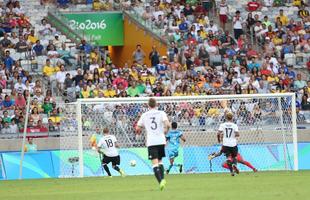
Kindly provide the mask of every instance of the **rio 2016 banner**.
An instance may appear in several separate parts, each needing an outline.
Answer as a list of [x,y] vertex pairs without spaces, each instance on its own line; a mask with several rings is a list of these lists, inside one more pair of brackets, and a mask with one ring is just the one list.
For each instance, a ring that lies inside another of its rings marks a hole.
[[78,13],[65,13],[64,15],[69,21],[69,25],[72,29],[84,32],[87,39],[93,43],[100,46],[122,46],[124,43],[124,37],[123,14],[120,12],[98,12],[84,13],[80,12]]

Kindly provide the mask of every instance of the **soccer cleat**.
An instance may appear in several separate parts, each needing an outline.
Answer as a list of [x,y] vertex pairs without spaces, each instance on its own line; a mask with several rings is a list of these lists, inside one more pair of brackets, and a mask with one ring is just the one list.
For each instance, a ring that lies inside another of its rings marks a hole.
[[166,180],[164,179],[162,179],[160,183],[160,189],[161,191],[165,188],[166,184]]
[[181,163],[179,170],[180,173],[182,173],[183,169],[183,165]]
[[233,164],[232,167],[235,173],[238,174],[239,174],[239,170],[235,164]]
[[169,170],[166,170],[166,174],[169,174]]
[[113,178],[113,176],[106,176],[109,178]]
[[122,177],[126,177],[126,174],[125,173],[121,168],[119,172]]
[[257,172],[259,171],[255,168],[254,167],[253,172]]
[[212,160],[215,156],[215,153],[211,153],[213,154],[208,155],[208,160]]
[[234,172],[231,172],[231,176],[235,176]]

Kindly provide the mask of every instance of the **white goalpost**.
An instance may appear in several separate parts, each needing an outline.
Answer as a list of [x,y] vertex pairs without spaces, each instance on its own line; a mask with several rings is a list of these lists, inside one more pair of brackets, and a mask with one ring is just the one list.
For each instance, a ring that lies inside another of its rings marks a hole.
[[[155,97],[158,103],[158,109],[163,110],[167,113],[170,120],[178,123],[178,127],[187,139],[186,143],[182,144],[179,151],[179,157],[175,160],[184,166],[184,173],[194,173],[225,172],[221,165],[225,157],[215,158],[210,166],[207,158],[210,153],[220,151],[220,146],[216,138],[217,129],[224,120],[224,113],[229,110],[234,113],[234,121],[239,125],[240,135],[238,147],[241,155],[259,170],[298,170],[298,142],[297,138],[295,93],[282,93],[280,94],[257,94],[235,95],[199,96]],[[145,141],[145,136],[135,136],[134,127],[141,114],[147,110],[147,102],[150,97],[138,97],[134,98],[86,99],[78,99],[76,103],[64,104],[64,116],[61,124],[60,147],[60,177],[74,177],[97,176],[103,175],[100,169],[100,162],[98,154],[92,148],[91,137],[104,127],[108,127],[111,133],[115,135],[121,147],[120,153],[121,157],[121,167],[130,175],[148,174],[152,173],[146,154]],[[133,160],[137,161],[136,167],[130,167],[129,162]],[[240,165],[242,171],[251,170]],[[168,164],[168,159],[163,164]],[[176,169],[171,173],[177,173]]]

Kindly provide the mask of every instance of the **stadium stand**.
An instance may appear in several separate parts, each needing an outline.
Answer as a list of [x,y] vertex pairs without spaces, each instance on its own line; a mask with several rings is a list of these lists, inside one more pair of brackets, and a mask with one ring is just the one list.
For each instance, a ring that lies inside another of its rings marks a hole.
[[[44,1],[29,0],[25,1],[5,1],[1,6],[1,68],[0,84],[1,90],[1,111],[0,136],[5,137],[16,136],[16,132],[23,131],[25,118],[25,107],[28,95],[32,95],[31,110],[27,132],[36,133],[38,137],[45,137],[58,132],[62,111],[57,104],[74,101],[78,98],[102,98],[148,96],[167,96],[237,94],[295,92],[297,96],[298,116],[298,124],[310,123],[310,81],[309,77],[310,61],[310,40],[309,36],[310,20],[307,5],[291,6],[274,1],[275,4],[266,4],[267,1],[260,2],[259,8],[249,14],[249,1],[243,0],[237,4],[230,0],[225,3],[229,6],[228,23],[224,31],[220,25],[215,11],[207,12],[209,5],[194,1],[177,3],[169,1],[123,1],[119,2],[83,1]],[[54,9],[56,4],[61,11],[83,10],[124,10],[137,18],[168,42],[167,55],[159,55],[155,45],[152,52],[143,52],[143,43],[132,53],[135,61],[127,66],[115,66],[107,49],[94,46],[83,39],[79,44],[73,41],[50,25],[46,19],[49,9]],[[238,10],[242,14],[238,17],[243,31],[233,35],[235,14]],[[151,66],[145,65],[146,58],[152,62]],[[219,5],[219,0],[213,8]]]

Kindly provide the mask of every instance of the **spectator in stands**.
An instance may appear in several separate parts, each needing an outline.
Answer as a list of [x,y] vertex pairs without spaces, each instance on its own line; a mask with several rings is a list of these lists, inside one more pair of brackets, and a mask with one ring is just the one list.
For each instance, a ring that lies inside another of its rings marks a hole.
[[38,103],[41,104],[42,104],[44,100],[44,96],[40,90],[36,90],[33,96],[33,99],[37,99]]
[[137,86],[135,81],[132,81],[130,85],[130,87],[128,87],[127,92],[128,96],[133,97],[139,96],[142,92],[141,92]]
[[287,26],[289,22],[288,18],[285,14],[284,16],[284,12],[283,9],[280,9],[279,14],[276,18],[276,20],[279,16],[281,22],[283,26]]
[[11,134],[12,133],[11,130],[9,123],[10,122],[4,121],[4,125],[1,130],[1,134]]
[[72,87],[73,85],[73,79],[71,77],[70,73],[66,73],[66,77],[63,84],[63,89],[65,90]]
[[140,44],[139,44],[137,45],[136,46],[136,50],[134,51],[132,55],[135,62],[142,65],[143,64],[144,64],[145,53],[144,52],[142,49]]
[[151,64],[154,68],[158,63],[159,65],[159,59],[160,55],[158,51],[156,50],[156,46],[154,46],[153,45],[152,50],[149,55],[149,59],[151,60]]
[[4,33],[3,38],[0,42],[0,44],[1,44],[3,48],[9,48],[13,47],[13,45],[11,41],[8,37],[8,34],[6,33]]
[[11,71],[10,72],[12,71],[12,67],[13,67],[15,61],[14,60],[10,55],[10,51],[8,50],[6,51],[5,52],[5,57],[3,61],[7,70]]
[[3,110],[14,110],[15,106],[15,104],[13,100],[10,99],[12,98],[8,95],[5,95],[5,98],[2,104],[3,104]]
[[30,120],[31,118],[33,122],[33,126],[37,126],[39,120],[42,120],[40,115],[39,114],[38,107],[33,107],[32,112],[31,110]]
[[229,11],[228,5],[226,4],[226,0],[221,0],[221,2],[219,6],[219,17],[221,25],[224,31],[225,31],[225,24],[227,23]]
[[54,126],[57,127],[59,125],[61,118],[57,112],[57,110],[55,107],[50,114],[49,120],[51,120]]
[[10,132],[13,134],[19,133],[19,129],[17,123],[16,124],[16,119],[12,119],[10,126],[10,130],[11,128]]
[[43,75],[49,78],[53,75],[58,71],[56,68],[51,65],[50,59],[46,59],[46,63],[44,67],[43,68]]
[[35,44],[32,49],[34,50],[32,51],[34,51],[36,56],[42,56],[44,53],[44,48],[42,44],[41,45],[40,40],[37,40],[35,43]]
[[57,49],[57,52],[60,58],[63,59],[66,65],[72,66],[72,62],[69,60],[75,59],[75,58],[72,54],[71,56],[71,52],[66,49],[66,44],[64,43],[63,42],[61,48]]
[[25,53],[28,49],[28,45],[25,40],[23,36],[21,35],[20,34],[19,39],[15,46],[16,51],[20,53]]
[[78,48],[81,52],[82,53],[90,54],[92,49],[91,45],[86,42],[86,40],[82,40],[78,47]]
[[15,97],[15,105],[17,109],[21,109],[25,108],[26,104],[26,102],[25,98],[21,92],[18,92],[18,95],[16,99]]
[[37,126],[35,126],[36,129],[40,129],[38,130],[42,133],[45,133],[49,131],[47,127],[46,127],[42,124],[42,120],[39,120]]
[[244,34],[243,33],[243,29],[242,26],[243,20],[240,15],[240,11],[236,11],[236,13],[234,14],[236,14],[233,18],[233,23],[234,35],[235,39],[239,39],[240,35]]
[[297,74],[297,80],[294,81],[294,88],[298,90],[303,89],[301,88],[307,87],[307,85],[306,81],[302,80],[301,74],[299,74],[301,73]]
[[27,40],[31,45],[35,44],[38,39],[35,35],[35,31],[33,29],[30,31],[30,35],[29,33]]
[[50,114],[50,113],[53,109],[52,103],[51,103],[49,98],[45,98],[44,101],[44,103],[42,105],[43,112],[46,114]]
[[303,19],[305,20],[305,19],[309,17],[309,12],[305,7],[304,5],[301,5],[299,11],[298,12],[298,16]]
[[111,87],[113,86],[109,84],[107,87],[107,89],[103,91],[104,97],[108,97],[106,98],[111,97],[115,97],[116,95],[116,91]]

